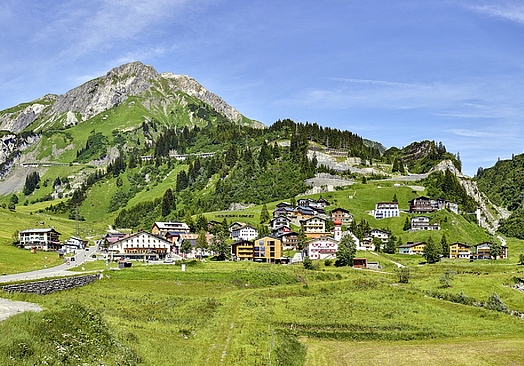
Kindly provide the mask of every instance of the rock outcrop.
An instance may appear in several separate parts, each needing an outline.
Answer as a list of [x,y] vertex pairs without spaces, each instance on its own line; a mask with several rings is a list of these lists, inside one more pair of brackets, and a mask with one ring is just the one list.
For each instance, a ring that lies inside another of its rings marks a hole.
[[241,122],[242,116],[240,112],[225,102],[222,98],[206,89],[194,79],[186,75],[177,75],[170,73],[162,73],[161,76],[169,81],[174,91],[178,91],[179,90],[191,96],[199,99],[210,105],[214,109],[218,112],[224,115],[233,122]]
[[60,114],[70,112],[80,113],[83,121],[87,120],[97,114],[105,111],[122,103],[130,96],[138,95],[147,90],[152,86],[152,81],[159,77],[158,72],[151,66],[145,65],[140,62],[132,62],[115,68],[109,71],[106,75],[87,82],[82,85],[71,90],[65,94],[58,97],[52,108],[53,112]]

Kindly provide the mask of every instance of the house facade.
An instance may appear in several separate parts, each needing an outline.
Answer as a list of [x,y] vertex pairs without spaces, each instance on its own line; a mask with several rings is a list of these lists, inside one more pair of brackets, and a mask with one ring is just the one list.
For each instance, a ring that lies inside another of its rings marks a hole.
[[232,230],[230,234],[230,236],[232,239],[237,241],[242,239],[243,240],[251,240],[255,239],[258,235],[258,230],[254,227],[250,225],[243,225],[245,226],[238,227]]
[[238,260],[247,260],[254,261],[254,245],[255,247],[254,241],[245,240],[241,239],[231,245],[231,251],[232,257]]
[[471,250],[471,246],[467,244],[458,242],[457,242],[450,244],[450,249],[449,258],[456,258],[469,259],[472,253]]
[[375,207],[375,209],[373,213],[375,218],[376,219],[380,219],[394,217],[398,217],[399,215],[399,207],[397,202],[378,202]]
[[304,248],[304,254],[312,259],[322,259],[335,258],[338,249],[338,245],[339,241],[327,236],[320,236],[322,237],[312,239],[306,242]]
[[296,249],[298,246],[298,233],[291,231],[293,232],[286,233],[280,236],[279,237],[282,242],[282,244],[285,249],[289,248],[290,249]]
[[458,204],[453,202],[449,202],[443,199],[437,199],[421,196],[409,201],[410,207],[410,213],[418,213],[420,214],[425,213],[429,213],[440,210],[446,208],[455,213],[458,214]]
[[388,241],[389,237],[389,232],[379,229],[373,229],[372,231],[371,229],[370,235],[372,238],[376,238],[380,239],[383,243],[386,243]]
[[152,226],[151,230],[151,234],[154,235],[165,237],[168,231],[174,232],[189,233],[190,229],[186,223],[180,222],[155,222]]
[[304,232],[308,238],[317,238],[321,236],[326,235],[326,223],[324,219],[317,216],[315,216],[301,221],[300,222],[303,228]]
[[414,255],[415,254],[422,255],[424,251],[424,249],[427,243],[425,242],[409,242],[398,247],[399,253],[400,254]]
[[[474,246],[474,251],[472,255],[472,258],[477,259],[492,259],[491,252],[490,254],[491,248],[493,244],[492,242],[483,242],[485,243],[481,243]],[[493,259],[507,259],[508,257],[508,253],[507,246],[503,245],[501,247],[501,255]]]
[[337,219],[341,221],[343,223],[351,223],[353,220],[353,216],[349,211],[342,208],[335,208],[335,209],[331,211],[331,217],[333,221],[337,220]]
[[283,257],[283,249],[282,242],[280,239],[270,236],[264,236],[266,237],[259,238],[254,241],[254,261],[274,263],[279,260]]
[[126,237],[109,245],[108,250],[112,255],[112,257],[119,257],[142,258],[146,259],[151,258],[156,258],[160,259],[165,258],[166,255],[171,252],[171,244],[170,242],[152,234],[152,233],[142,231]]
[[28,229],[20,231],[18,235],[18,239],[21,247],[29,249],[34,248],[46,251],[52,251],[61,249],[61,244],[59,239],[60,233],[53,228],[37,228],[35,229]]
[[289,227],[291,223],[291,218],[290,220],[287,216],[281,215],[280,215],[270,220],[269,225],[269,229],[272,230],[272,231],[277,229],[282,226],[287,226]]
[[411,220],[411,226],[410,230],[414,231],[427,230],[440,230],[440,224],[438,223],[430,224],[430,218],[425,216],[416,216],[418,217],[413,217]]

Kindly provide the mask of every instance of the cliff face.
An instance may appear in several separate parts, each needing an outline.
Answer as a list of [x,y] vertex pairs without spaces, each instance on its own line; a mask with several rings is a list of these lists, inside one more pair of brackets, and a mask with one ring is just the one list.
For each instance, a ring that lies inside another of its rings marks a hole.
[[133,62],[115,68],[109,71],[106,75],[87,82],[80,86],[75,88],[60,96],[52,107],[53,112],[60,114],[70,112],[79,113],[83,121],[122,103],[130,96],[138,95],[151,87],[151,81],[158,78],[159,74],[153,67],[145,65],[139,62]]
[[194,79],[185,75],[177,75],[169,73],[164,73],[160,76],[169,81],[169,85],[174,92],[181,91],[208,104],[218,112],[224,115],[233,122],[239,122],[243,119],[241,113],[233,107],[227,104],[222,98],[206,89]]

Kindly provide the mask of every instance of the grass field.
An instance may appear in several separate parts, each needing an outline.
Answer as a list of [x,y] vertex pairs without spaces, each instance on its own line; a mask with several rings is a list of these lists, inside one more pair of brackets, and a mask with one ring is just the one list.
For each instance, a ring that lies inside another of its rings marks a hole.
[[[20,314],[0,323],[0,334],[10,334],[0,341],[0,364],[9,358],[2,345],[11,344],[23,333],[25,342],[32,342],[33,352],[19,359],[17,364],[30,364],[44,353],[51,359],[55,355],[28,334],[46,313],[65,312],[78,307],[99,316],[107,327],[108,336],[133,357],[138,356],[143,365],[302,365],[437,364],[468,365],[519,364],[523,356],[524,322],[517,317],[475,306],[468,306],[438,299],[425,295],[429,287],[441,291],[462,292],[484,302],[495,290],[512,310],[524,311],[524,295],[503,285],[521,270],[517,265],[463,262],[453,268],[464,271],[453,279],[451,288],[441,288],[437,277],[452,263],[440,263],[436,266],[414,266],[412,278],[408,284],[398,284],[393,266],[386,266],[380,271],[358,270],[321,265],[319,271],[305,271],[302,266],[283,266],[233,262],[189,263],[184,273],[179,265],[147,265],[137,261],[132,268],[120,271],[105,271],[104,279],[85,287],[44,296],[21,294],[1,295],[9,298],[39,303],[47,310],[39,314]],[[105,267],[101,262],[88,265],[87,269]],[[117,364],[107,357],[105,365]],[[385,263],[388,259],[381,255],[379,259]],[[485,275],[477,275],[472,272],[489,273]]]

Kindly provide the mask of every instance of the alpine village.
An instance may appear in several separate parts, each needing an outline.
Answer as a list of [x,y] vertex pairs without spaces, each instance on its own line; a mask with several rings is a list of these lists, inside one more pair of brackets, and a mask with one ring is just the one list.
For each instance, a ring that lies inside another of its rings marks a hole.
[[427,139],[401,148],[386,146],[350,132],[284,118],[268,126],[245,116],[189,76],[158,72],[152,67],[133,61],[60,95],[50,95],[0,111],[0,298],[34,304],[38,308],[0,321],[0,365],[322,365],[403,364],[405,354],[429,357],[427,364],[443,365],[459,360],[465,365],[521,364],[524,354],[524,195],[524,155],[514,155],[511,160],[500,160],[492,167],[479,169],[474,177],[462,175],[460,153],[447,151],[445,144]]

